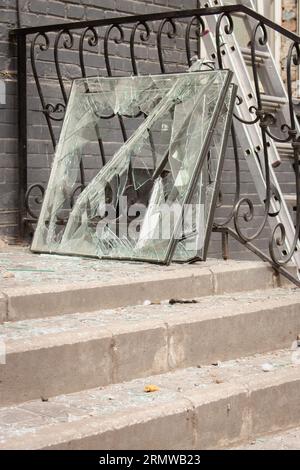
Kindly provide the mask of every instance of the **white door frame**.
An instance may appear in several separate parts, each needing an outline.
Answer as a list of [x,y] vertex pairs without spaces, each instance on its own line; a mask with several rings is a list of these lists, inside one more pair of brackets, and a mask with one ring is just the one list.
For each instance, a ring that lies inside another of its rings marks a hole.
[[263,15],[264,13],[264,1],[262,0],[257,0],[257,12]]
[[[272,46],[274,58],[277,66],[280,68],[281,58],[281,35],[275,32],[272,39],[270,43]],[[273,11],[271,19],[277,24],[280,25],[282,24],[282,0],[267,0],[268,2],[272,2]],[[259,14],[265,15],[265,10],[266,0],[261,0],[257,0],[257,10]],[[298,3],[298,9],[299,7],[299,2]]]
[[[276,64],[279,68],[281,65],[281,35],[276,33],[275,32],[274,45],[274,56]],[[282,25],[282,0],[274,0],[274,22],[280,25]]]

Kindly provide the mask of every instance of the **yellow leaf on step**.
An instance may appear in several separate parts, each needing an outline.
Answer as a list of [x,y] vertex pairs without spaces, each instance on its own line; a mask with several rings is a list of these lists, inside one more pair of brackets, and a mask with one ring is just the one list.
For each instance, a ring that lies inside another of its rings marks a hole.
[[158,387],[155,385],[149,385],[144,387],[144,391],[147,393],[151,393],[156,392],[160,390],[159,387]]

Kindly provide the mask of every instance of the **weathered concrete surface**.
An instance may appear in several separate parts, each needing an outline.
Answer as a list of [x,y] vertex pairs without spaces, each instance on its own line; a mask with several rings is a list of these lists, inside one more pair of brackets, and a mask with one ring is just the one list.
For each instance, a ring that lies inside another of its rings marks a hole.
[[7,320],[7,297],[0,293],[0,324]]
[[105,284],[101,282],[76,285],[46,286],[40,287],[4,289],[4,292],[8,299],[8,319],[12,321],[21,320],[27,318],[37,318],[45,316],[97,310],[105,308],[112,308],[143,303],[147,299],[158,301],[168,298],[172,298],[176,293],[180,298],[185,297],[191,298],[197,296],[212,294],[211,272],[204,268],[200,268],[198,272],[194,269],[192,271],[185,268],[169,273],[158,273],[154,276],[140,275],[140,280],[126,281],[116,277],[117,267],[114,274],[115,278],[112,282]]
[[254,440],[250,443],[246,445],[235,448],[232,450],[300,450],[300,428],[295,428],[290,430],[273,435],[271,435],[260,437]]
[[19,249],[6,252],[2,250],[0,272],[0,290],[7,298],[7,309],[8,320],[13,321],[77,312],[81,312],[139,304],[142,304],[145,300],[158,301],[175,297],[180,298],[187,298],[268,288],[279,286],[280,279],[267,264],[260,262],[243,262],[214,260],[187,266],[178,265],[160,266],[147,264],[114,262],[48,255],[35,255],[24,249]]
[[196,304],[178,305],[167,304],[131,307],[80,314],[76,314],[15,322],[7,322],[0,327],[0,338],[5,341],[7,353],[6,366],[1,366],[1,405],[13,404],[43,396],[52,396],[166,372],[170,370],[232,359],[253,354],[291,347],[300,332],[300,290],[274,289],[265,291],[199,298]]
[[[175,372],[68,395],[62,395],[45,402],[40,400],[0,409],[0,449],[36,449],[40,448],[63,449],[144,449],[199,449],[228,447],[243,441],[250,441],[257,437],[258,429],[274,432],[279,428],[284,429],[298,425],[300,421],[300,365],[294,362],[290,351],[280,351],[271,354],[261,355],[223,363],[216,367],[212,366],[179,370]],[[154,384],[160,388],[157,393],[144,393],[144,386]],[[273,370],[267,373],[261,368],[264,363],[273,364]],[[283,394],[288,399],[283,400]]]
[[[140,280],[140,276],[150,275],[153,279],[158,273],[171,273],[178,270],[178,265],[162,266],[146,263],[109,261],[68,256],[48,255],[40,255],[31,253],[28,248],[9,247],[10,249],[0,250],[1,261],[0,266],[0,290],[8,288],[39,286],[47,286],[58,287],[62,284],[75,285],[83,285],[97,282],[101,282],[105,285],[110,284],[116,279],[126,281],[136,281]],[[219,263],[223,264],[222,260],[213,260],[206,263],[197,264],[196,267],[215,265]],[[194,266],[187,266],[192,269]],[[242,265],[242,262],[236,264]]]
[[[6,350],[6,363],[0,366],[0,448],[134,449],[139,448],[157,449],[225,448],[251,441],[259,435],[300,426],[300,350],[291,349],[300,333],[300,290],[292,288],[279,289],[283,281],[264,263],[210,261],[189,266],[172,265],[167,267],[146,264],[106,262],[76,258],[34,255],[23,249],[9,251],[2,250],[0,273],[0,323],[0,339]],[[196,299],[196,304],[169,304],[169,299]],[[160,390],[156,393],[145,394],[144,385],[156,384]],[[288,349],[275,353],[268,352],[282,348]],[[254,357],[241,357],[259,353]]]
[[252,266],[252,267],[247,263],[238,269],[231,263],[225,263],[221,265],[212,266],[211,271],[213,275],[214,285],[214,293],[219,294],[234,292],[249,290],[254,290],[272,287],[275,287],[275,279],[274,272],[268,265],[259,262]]

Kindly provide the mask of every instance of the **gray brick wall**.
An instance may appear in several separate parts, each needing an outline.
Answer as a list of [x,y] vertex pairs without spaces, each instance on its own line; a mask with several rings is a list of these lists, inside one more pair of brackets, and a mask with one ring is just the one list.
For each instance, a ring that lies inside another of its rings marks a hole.
[[[0,78],[6,83],[6,104],[0,104],[0,235],[12,237],[16,236],[17,230],[18,199],[17,140],[16,57],[15,47],[8,39],[8,30],[17,26],[16,0],[0,0]],[[62,1],[50,0],[20,0],[22,26],[34,26],[69,21],[112,17],[118,15],[151,13],[182,8],[195,8],[198,0],[66,0]],[[28,183],[46,183],[49,176],[53,155],[53,150],[45,120],[41,112],[41,106],[34,81],[30,76],[28,87]],[[46,101],[54,102],[61,98],[53,62],[53,48],[39,55],[42,60],[37,64]],[[170,72],[186,69],[186,62],[184,36],[184,28],[179,28],[175,41],[164,38],[164,54],[167,68]],[[113,74],[132,74],[132,66],[129,56],[128,32],[125,28],[125,42],[121,44],[109,43]],[[140,73],[156,73],[160,72],[154,38],[152,37],[146,45],[137,42],[136,53]],[[81,76],[78,53],[75,46],[73,50],[60,50],[61,68],[67,90],[73,79]],[[95,49],[85,45],[86,52],[85,56],[86,70],[89,76],[100,74],[106,75],[105,64],[103,58],[103,39]],[[232,143],[230,143],[226,158],[223,178],[224,204],[229,205],[233,198],[234,188],[234,169]],[[241,161],[242,192],[255,196],[256,192],[247,169],[246,161]],[[230,241],[231,256],[241,258],[252,258],[238,243]],[[211,245],[211,256],[220,255],[220,236],[215,233]],[[268,231],[266,229],[257,244],[263,249],[267,246]],[[94,166],[91,158],[89,171],[92,176]],[[59,135],[60,125],[55,125],[55,134]],[[257,223],[262,219],[258,206]],[[222,210],[222,215],[229,211],[228,207]],[[115,148],[112,144],[110,151],[112,154]],[[192,45],[197,50],[195,41]],[[111,128],[110,133],[114,132]]]

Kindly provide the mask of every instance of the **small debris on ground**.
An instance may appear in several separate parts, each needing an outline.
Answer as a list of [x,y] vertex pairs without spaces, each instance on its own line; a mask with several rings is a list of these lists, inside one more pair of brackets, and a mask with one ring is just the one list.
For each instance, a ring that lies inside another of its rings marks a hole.
[[219,361],[212,363],[212,366],[219,367],[221,366],[221,362]]
[[197,304],[198,302],[198,301],[194,299],[190,300],[182,299],[170,299],[169,302],[170,305],[181,304]]
[[29,267],[23,266],[25,267],[20,267],[12,268],[10,269],[14,272],[27,273],[55,273],[55,270],[51,269],[38,269],[33,267]]
[[49,399],[45,397],[41,397],[41,401],[44,402],[48,402],[49,400]]
[[151,393],[160,391],[159,387],[158,387],[155,385],[149,385],[144,387],[144,391],[147,393]]
[[5,279],[15,278],[15,275],[13,273],[9,272],[5,272],[2,277]]
[[197,304],[198,302],[198,301],[194,299],[190,300],[186,299],[168,299],[170,300],[156,301],[145,300],[143,303],[144,306],[159,305],[166,305],[185,304]]
[[271,372],[274,368],[274,366],[273,365],[269,363],[266,363],[262,365],[262,370],[265,372]]
[[153,301],[147,300],[145,301],[144,301],[143,305],[146,306],[159,305],[163,305],[163,302],[159,301]]

